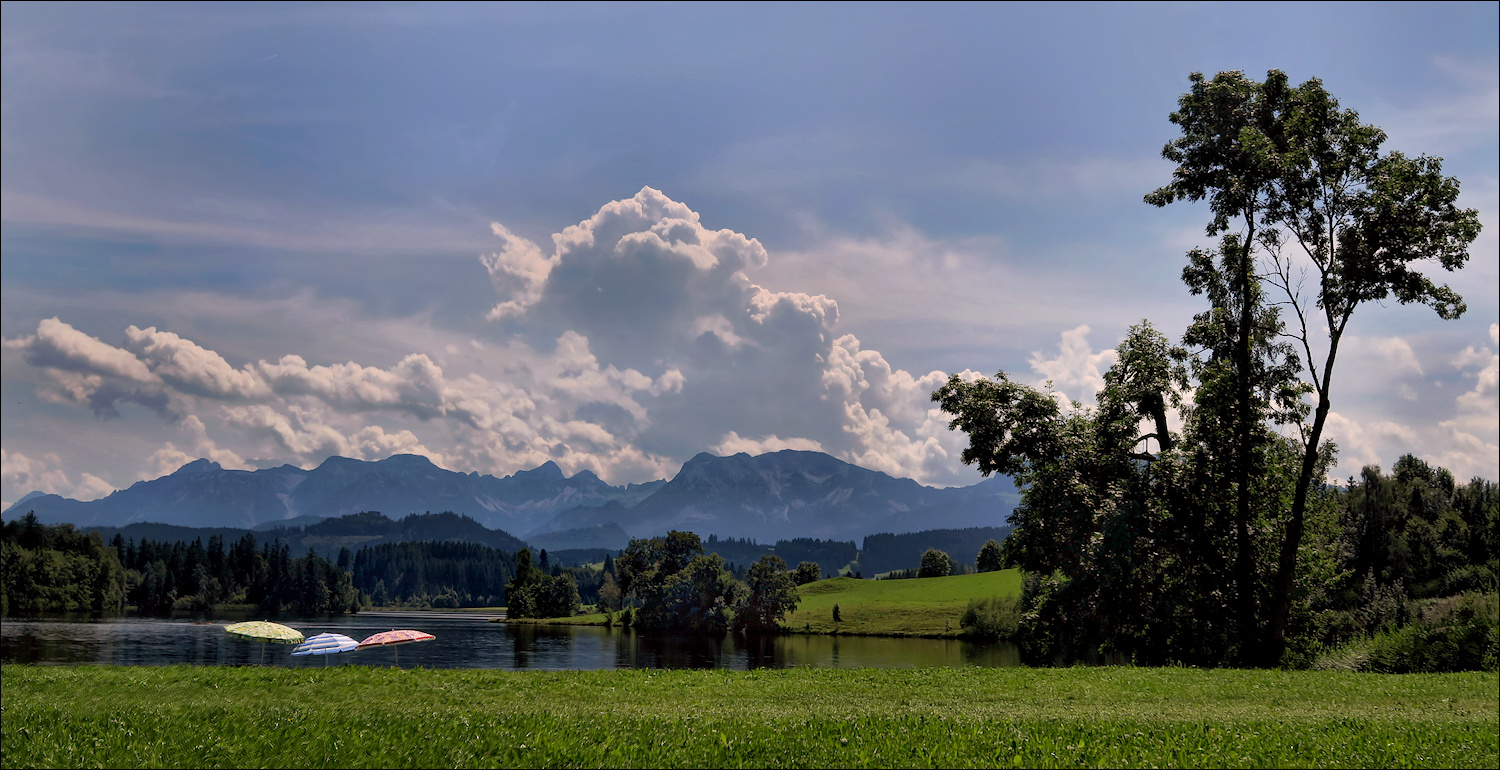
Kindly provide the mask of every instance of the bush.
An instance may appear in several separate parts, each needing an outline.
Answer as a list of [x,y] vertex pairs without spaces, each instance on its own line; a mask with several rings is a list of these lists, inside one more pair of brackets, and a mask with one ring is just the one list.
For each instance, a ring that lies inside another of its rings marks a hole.
[[1357,639],[1322,656],[1314,664],[1314,668],[1394,673],[1445,672],[1480,670],[1496,671],[1500,652],[1500,593],[1469,592],[1459,596],[1435,601],[1413,621],[1396,629],[1378,632],[1371,638]]
[[944,577],[954,573],[955,561],[945,552],[932,547],[922,554],[918,578]]
[[805,561],[801,561],[795,569],[790,573],[792,582],[798,586],[818,581],[822,578],[821,568],[817,562]]
[[993,539],[989,539],[981,548],[976,557],[975,566],[978,572],[982,573],[986,572],[997,571],[1003,568],[1003,559],[1001,546]]
[[993,599],[971,600],[961,618],[960,625],[966,635],[979,639],[1011,639],[1016,635],[1021,617],[1019,597],[998,597]]

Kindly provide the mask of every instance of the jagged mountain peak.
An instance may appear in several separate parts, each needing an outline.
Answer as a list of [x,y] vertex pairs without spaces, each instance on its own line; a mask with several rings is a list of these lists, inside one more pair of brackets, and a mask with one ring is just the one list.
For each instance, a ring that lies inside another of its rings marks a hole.
[[535,468],[530,470],[517,471],[512,478],[525,478],[531,480],[561,481],[566,478],[560,467],[552,459]]
[[14,505],[18,506],[36,498],[48,496],[49,493],[45,493],[40,491],[32,491],[21,497]]
[[224,470],[219,463],[211,461],[205,458],[201,458],[185,464],[170,475],[175,476],[182,476],[214,472]]
[[655,489],[637,505],[624,509],[578,507],[558,515],[540,531],[572,530],[614,521],[634,536],[656,535],[669,529],[688,529],[702,536],[741,537],[770,541],[785,537],[856,538],[871,530],[905,532],[934,528],[1001,525],[1016,501],[1014,494],[995,484],[944,489],[924,486],[915,481],[864,468],[820,452],[790,449],[753,456],[743,452],[725,457],[703,452],[684,463],[677,475]]

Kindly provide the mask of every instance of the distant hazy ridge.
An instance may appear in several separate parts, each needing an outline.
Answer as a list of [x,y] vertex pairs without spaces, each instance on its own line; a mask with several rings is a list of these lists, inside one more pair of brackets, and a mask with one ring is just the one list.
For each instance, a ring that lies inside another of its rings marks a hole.
[[512,533],[548,548],[619,548],[628,537],[656,535],[673,528],[722,537],[752,538],[764,543],[802,537],[855,540],[867,534],[1002,525],[1018,499],[1010,479],[996,477],[969,487],[938,489],[855,466],[822,453],[788,450],[752,457],[744,453],[724,458],[702,453],[687,462],[673,479],[621,486],[608,485],[587,469],[567,478],[553,462],[505,477],[448,471],[417,455],[396,455],[376,463],[333,456],[311,471],[289,465],[256,471],[231,471],[199,459],[162,478],[138,483],[99,500],[84,502],[53,495],[29,495],[2,513],[7,521],[32,510],[45,523],[71,522],[82,527],[120,527],[141,521],[189,527],[265,528],[278,525],[308,526],[326,518],[377,510],[396,520],[410,513],[449,511],[471,517],[486,528]]

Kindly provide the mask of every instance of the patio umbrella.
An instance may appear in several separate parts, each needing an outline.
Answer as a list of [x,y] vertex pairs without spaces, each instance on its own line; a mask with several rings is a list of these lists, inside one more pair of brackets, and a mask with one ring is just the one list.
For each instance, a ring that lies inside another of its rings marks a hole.
[[301,632],[280,624],[264,621],[249,621],[226,626],[225,631],[233,636],[253,641],[258,641],[262,643],[261,661],[263,665],[265,647],[265,643],[292,644],[298,644],[304,640],[304,636]]
[[292,655],[297,656],[315,655],[322,656],[326,667],[329,655],[356,650],[358,642],[345,635],[333,633],[322,633],[309,638],[293,650]]
[[[423,632],[412,630],[393,630],[374,634],[359,643],[357,649],[364,649],[385,646],[395,646],[407,643],[434,640],[435,636]],[[396,664],[399,665],[399,651],[394,649]]]

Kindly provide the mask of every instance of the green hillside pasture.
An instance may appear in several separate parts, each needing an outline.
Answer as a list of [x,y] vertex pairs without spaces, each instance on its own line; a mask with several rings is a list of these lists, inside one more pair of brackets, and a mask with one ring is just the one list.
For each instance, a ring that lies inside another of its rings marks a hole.
[[[862,634],[900,636],[957,636],[960,632],[959,621],[970,600],[1019,595],[1022,581],[1018,569],[958,576],[896,580],[864,580],[842,577],[810,583],[800,587],[802,598],[798,609],[787,617],[784,624],[791,630],[818,633]],[[831,615],[835,604],[839,605],[842,622],[835,623]]]
[[376,668],[48,667],[0,666],[3,682],[2,767],[1102,767],[1494,767],[1500,745],[1495,673],[1393,675],[1315,672],[1108,668],[1038,669],[1011,668],[831,669],[520,672]]

